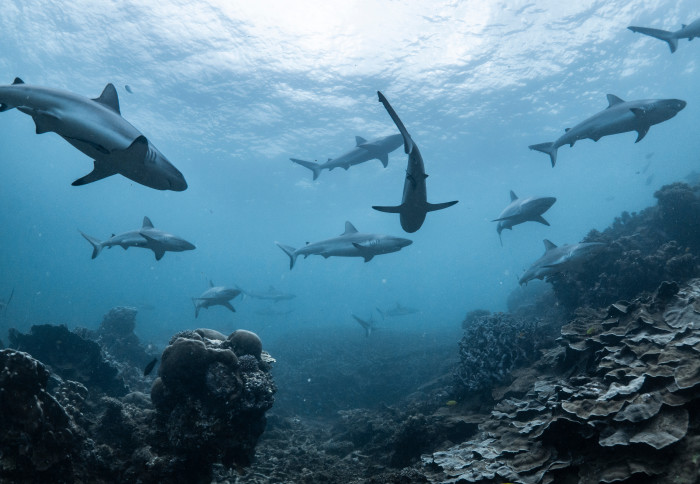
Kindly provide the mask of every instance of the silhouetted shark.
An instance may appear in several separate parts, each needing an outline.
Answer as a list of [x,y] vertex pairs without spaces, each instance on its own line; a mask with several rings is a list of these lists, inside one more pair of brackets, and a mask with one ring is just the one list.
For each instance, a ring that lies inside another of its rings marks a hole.
[[197,298],[191,298],[195,307],[195,318],[197,318],[201,308],[207,309],[212,306],[219,305],[226,307],[232,312],[236,312],[235,308],[228,302],[242,293],[238,288],[231,288],[220,286],[215,286],[211,280],[210,282],[210,288],[208,289]]
[[510,194],[511,202],[501,213],[498,218],[492,221],[498,222],[497,231],[502,244],[501,234],[502,230],[507,229],[512,230],[513,226],[529,221],[538,222],[548,226],[551,225],[542,216],[556,201],[556,197],[531,197],[519,199],[511,189]]
[[421,153],[400,119],[383,94],[378,91],[378,101],[382,103],[403,136],[405,153],[409,154],[401,206],[372,206],[373,209],[383,212],[400,214],[400,222],[403,229],[410,233],[416,232],[422,225],[428,212],[444,209],[459,202],[455,201],[435,204],[427,202],[427,192],[425,180],[428,176],[425,172],[423,159]]
[[558,247],[550,241],[546,239],[544,240],[545,250],[545,254],[532,264],[519,280],[520,285],[524,284],[533,279],[543,279],[554,274],[567,271],[576,271],[581,269],[582,265],[600,252],[606,244],[594,242],[588,243],[569,244]]

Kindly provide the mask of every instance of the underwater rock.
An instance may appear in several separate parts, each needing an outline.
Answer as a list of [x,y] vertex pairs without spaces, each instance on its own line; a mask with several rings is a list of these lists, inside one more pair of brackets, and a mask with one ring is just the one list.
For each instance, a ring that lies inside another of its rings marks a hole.
[[63,379],[80,382],[89,389],[104,393],[111,396],[124,396],[128,391],[116,368],[107,362],[98,344],[83,338],[77,334],[70,331],[66,326],[46,325],[33,325],[28,334],[24,334],[11,327],[9,331],[10,343],[12,347],[28,353],[48,366]]
[[[163,438],[159,445],[175,456],[180,463],[177,477],[195,482],[210,482],[213,463],[220,462],[227,467],[241,467],[249,465],[253,457],[256,443],[265,427],[265,412],[272,407],[276,388],[269,372],[272,359],[263,350],[259,339],[255,333],[236,331],[226,340],[208,338],[213,334],[199,330],[177,333],[163,352],[157,378],[152,385],[151,398],[156,410],[156,425]],[[247,344],[240,347],[231,343],[237,332]],[[239,355],[234,351],[239,347]]]
[[455,379],[457,386],[465,392],[478,392],[508,381],[513,370],[533,360],[535,350],[534,339],[535,324],[516,319],[507,313],[497,313],[477,317],[467,325],[462,339],[459,344],[461,362],[455,372]]
[[48,369],[41,363],[26,353],[9,349],[0,350],[0,482],[67,482],[66,476],[71,476],[72,461],[76,454],[80,441],[74,434],[74,430],[70,417],[56,400],[46,390],[49,374]]
[[258,359],[260,359],[262,348],[262,343],[259,337],[255,333],[245,330],[236,330],[230,335],[228,339],[232,348],[237,355],[251,355]]

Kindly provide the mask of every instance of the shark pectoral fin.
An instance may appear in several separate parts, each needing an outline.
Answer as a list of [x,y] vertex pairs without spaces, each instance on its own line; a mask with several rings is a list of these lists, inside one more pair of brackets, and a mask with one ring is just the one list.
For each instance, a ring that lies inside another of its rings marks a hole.
[[638,136],[635,142],[636,143],[642,140],[645,136],[649,130],[650,127],[648,125],[637,130],[638,134]]
[[231,302],[222,302],[221,305],[227,308],[232,312],[236,312],[235,308],[229,303]]
[[162,243],[145,233],[141,232],[139,233],[148,243],[147,247],[153,251],[157,261],[161,260],[164,255],[166,250]]
[[365,263],[371,261],[375,254],[371,253],[366,247],[358,243],[353,242],[353,246],[360,252],[359,256],[363,257]]
[[381,162],[384,168],[386,168],[388,165],[388,154],[386,154],[378,156],[379,161]]
[[146,137],[142,135],[140,135],[132,142],[130,146],[123,151],[126,156],[131,159],[145,161],[148,150],[148,145],[149,143]]
[[42,134],[48,132],[54,131],[53,126],[54,126],[61,121],[54,115],[44,111],[33,111],[25,113],[31,115],[35,123],[36,134]]
[[399,206],[372,206],[372,208],[378,211],[386,213],[401,213],[402,206],[401,205]]
[[366,263],[372,260],[374,256],[375,255],[365,255],[367,256],[363,256],[364,260],[365,264]]
[[458,203],[458,201],[452,201],[448,202],[440,203],[437,204],[427,203],[427,212],[435,211],[447,208],[454,205]]
[[536,216],[538,217],[533,218],[533,221],[535,221],[545,225],[550,226],[549,222],[543,217],[540,215]]
[[94,182],[108,177],[114,175],[118,173],[114,168],[114,167],[107,163],[94,160],[94,166],[93,171],[88,174],[87,175],[72,182],[72,186],[80,186]]
[[154,248],[151,250],[153,250],[155,257],[155,258],[157,261],[161,260],[165,253],[165,250],[161,248]]

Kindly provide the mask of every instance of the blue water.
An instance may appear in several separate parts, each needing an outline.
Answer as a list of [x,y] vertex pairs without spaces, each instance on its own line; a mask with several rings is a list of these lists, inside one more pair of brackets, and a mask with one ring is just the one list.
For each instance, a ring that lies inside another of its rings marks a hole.
[[[118,176],[79,188],[69,184],[92,169],[91,160],[53,133],[36,135],[31,117],[14,110],[0,114],[0,299],[15,289],[14,300],[0,321],[1,339],[8,328],[47,322],[94,328],[113,305],[139,306],[137,335],[162,344],[177,330],[206,326],[226,333],[241,327],[260,332],[264,340],[301,326],[355,330],[358,341],[365,335],[350,315],[365,317],[397,302],[422,310],[402,320],[403,329],[431,333],[458,327],[466,312],[478,308],[502,311],[522,272],[542,254],[544,237],[558,244],[577,242],[593,228],[603,230],[621,211],[637,211],[654,203],[653,191],[698,169],[700,102],[697,42],[680,41],[675,55],[660,41],[627,31],[628,24],[675,30],[700,16],[697,1],[537,1],[387,2],[295,2],[161,1],[145,7],[142,2],[5,0],[0,12],[0,79],[9,84],[17,75],[29,84],[63,89],[96,98],[109,81],[118,87],[122,114],[183,172],[190,188],[182,193],[155,191]],[[386,95],[421,149],[426,165],[429,202],[460,201],[455,207],[430,214],[418,233],[405,235],[396,215],[375,212],[370,206],[400,203],[407,157],[399,148],[385,170],[377,159],[344,171],[324,172],[313,182],[310,171],[289,161],[290,157],[322,161],[352,149],[356,135],[371,139],[397,132],[375,93],[378,89]],[[636,145],[634,132],[562,147],[554,170],[546,155],[528,150],[527,145],[555,140],[564,129],[607,107],[607,92],[625,99],[680,98],[689,106],[670,121],[652,127],[646,138]],[[293,270],[275,241],[296,247],[341,234],[348,219],[361,231],[407,236],[415,242],[401,251],[364,263],[361,258],[300,259]],[[195,252],[169,253],[158,263],[147,250],[113,248],[90,260],[91,248],[77,229],[101,239],[140,227],[144,214],[158,227],[197,244]],[[206,290],[209,281],[261,292],[271,285],[298,298],[273,305],[265,301],[234,299],[235,315],[220,307],[204,310],[195,321],[191,298]],[[508,203],[511,189],[521,196],[556,196],[557,202],[545,215],[552,227],[529,223],[504,232],[501,248],[493,221]],[[269,307],[292,313],[276,320],[256,313]]]

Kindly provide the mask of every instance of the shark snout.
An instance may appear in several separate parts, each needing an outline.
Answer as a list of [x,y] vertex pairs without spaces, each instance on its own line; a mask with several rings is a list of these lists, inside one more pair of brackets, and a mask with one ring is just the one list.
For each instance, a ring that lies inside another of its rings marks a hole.
[[397,245],[402,248],[406,247],[412,244],[413,242],[412,240],[403,238],[398,238],[397,241]]

